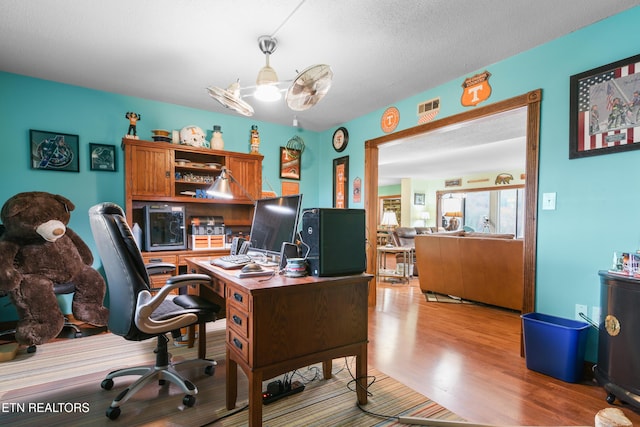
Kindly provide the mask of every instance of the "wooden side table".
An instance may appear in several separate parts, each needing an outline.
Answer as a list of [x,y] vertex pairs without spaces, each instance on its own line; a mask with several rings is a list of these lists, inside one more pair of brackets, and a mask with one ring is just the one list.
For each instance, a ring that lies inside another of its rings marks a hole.
[[[413,265],[413,254],[414,248],[410,247],[384,246],[377,246],[377,270],[376,279],[385,278],[394,278],[403,281],[409,282]],[[386,269],[386,256],[388,253],[395,254],[403,254],[403,260],[404,268],[401,273],[397,269]]]

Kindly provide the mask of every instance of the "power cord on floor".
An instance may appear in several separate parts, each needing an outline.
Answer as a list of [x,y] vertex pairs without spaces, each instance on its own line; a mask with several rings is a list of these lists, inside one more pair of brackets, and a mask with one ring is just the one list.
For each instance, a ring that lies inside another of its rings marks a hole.
[[246,405],[232,412],[230,412],[205,424],[204,424],[199,427],[204,427],[212,425],[218,422],[234,415],[248,409],[249,407],[248,402]]
[[[345,359],[345,364],[343,369],[346,368],[352,380],[347,383],[347,388],[351,391],[357,392],[358,387],[361,387],[360,378],[356,378],[351,370],[350,365],[346,357]],[[379,418],[398,422],[401,417],[394,415],[389,415],[377,413],[370,411],[364,408],[360,403],[356,401],[356,406],[364,413],[371,416]],[[371,379],[371,381],[367,383],[366,393],[368,398],[373,396],[369,389],[376,381],[376,377],[367,375],[367,376],[363,378]],[[352,385],[355,384],[355,387]]]

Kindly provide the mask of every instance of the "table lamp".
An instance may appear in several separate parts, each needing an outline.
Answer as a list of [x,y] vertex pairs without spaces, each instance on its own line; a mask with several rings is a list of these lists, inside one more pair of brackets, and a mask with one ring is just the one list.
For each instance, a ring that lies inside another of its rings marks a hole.
[[428,212],[422,212],[420,216],[423,221],[423,226],[427,227],[427,222],[430,218],[430,213]]
[[449,225],[448,229],[451,230],[456,230],[458,229],[460,225],[460,221],[457,219],[463,217],[463,213],[460,211],[450,211],[452,212],[447,212],[443,215],[446,217],[450,217]]
[[[398,225],[397,218],[395,212],[391,211],[385,211],[382,218],[381,223],[381,225],[386,227],[387,228],[387,232],[390,236],[393,226],[394,227]],[[389,241],[387,238],[388,242],[386,246],[390,247],[393,246]]]

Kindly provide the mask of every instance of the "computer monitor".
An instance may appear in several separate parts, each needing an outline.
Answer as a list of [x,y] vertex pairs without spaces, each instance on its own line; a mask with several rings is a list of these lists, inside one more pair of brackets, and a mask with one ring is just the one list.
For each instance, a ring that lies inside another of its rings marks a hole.
[[300,211],[302,198],[302,194],[297,194],[272,198],[258,199],[255,204],[254,215],[250,235],[250,254],[254,252],[259,252],[267,256],[279,256],[283,242],[295,242],[298,229],[298,222]]

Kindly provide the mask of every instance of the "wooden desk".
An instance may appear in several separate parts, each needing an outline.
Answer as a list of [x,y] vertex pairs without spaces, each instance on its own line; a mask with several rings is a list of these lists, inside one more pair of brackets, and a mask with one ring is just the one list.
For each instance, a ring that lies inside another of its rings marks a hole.
[[[351,276],[288,278],[276,275],[266,281],[264,277],[239,279],[235,270],[224,270],[211,264],[209,257],[186,258],[188,272],[206,273],[213,278],[212,288],[207,291],[225,299],[227,320],[226,333],[226,395],[227,409],[235,409],[237,396],[237,365],[246,373],[249,385],[249,426],[262,426],[262,382],[287,372],[322,361],[325,380],[330,378],[333,358],[356,355],[357,399],[360,404],[367,404],[366,390],[368,327],[368,283],[372,277],[369,273]],[[201,288],[200,295],[207,294]]]

